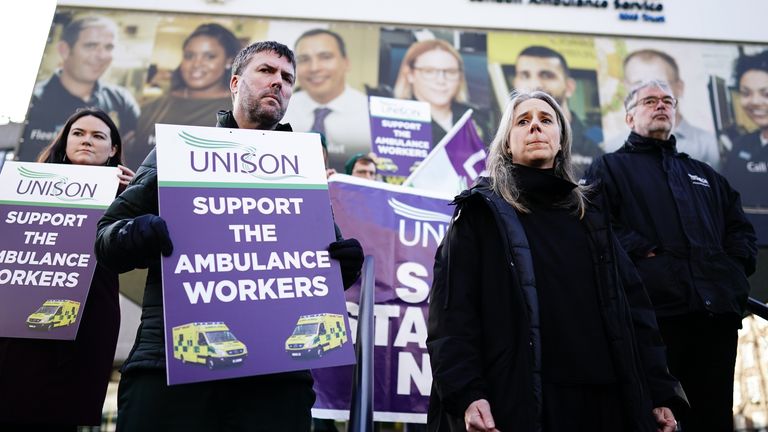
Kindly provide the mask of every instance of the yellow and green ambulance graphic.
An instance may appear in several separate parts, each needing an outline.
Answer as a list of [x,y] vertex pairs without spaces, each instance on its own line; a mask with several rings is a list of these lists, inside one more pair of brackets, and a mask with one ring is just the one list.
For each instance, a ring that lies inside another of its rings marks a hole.
[[52,328],[66,326],[74,324],[77,318],[80,305],[77,301],[62,299],[48,299],[35,312],[29,315],[26,321],[28,327],[35,329],[40,329],[51,330]]
[[211,370],[221,366],[242,364],[248,353],[246,346],[236,338],[224,322],[195,322],[173,327],[172,334],[174,345],[174,358],[180,360],[184,363],[195,363],[204,364]]
[[299,317],[295,328],[292,334],[285,342],[285,349],[293,358],[300,358],[305,356],[322,357],[324,353],[332,349],[341,347],[348,339],[342,315],[337,314],[323,313],[319,314],[306,315]]

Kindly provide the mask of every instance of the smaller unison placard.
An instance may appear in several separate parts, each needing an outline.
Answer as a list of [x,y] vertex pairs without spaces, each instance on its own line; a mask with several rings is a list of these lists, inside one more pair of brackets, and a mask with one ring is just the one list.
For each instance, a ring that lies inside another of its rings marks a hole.
[[412,173],[419,163],[425,159],[431,150],[432,132],[430,105],[426,102],[388,98],[372,96],[369,100],[369,110],[370,114],[372,150],[377,156],[377,168],[387,182],[399,184]]
[[97,222],[114,198],[118,187],[118,168],[60,164],[26,163],[7,161],[0,172],[0,288],[0,336],[8,337],[71,340],[75,339],[96,265],[96,259],[93,253]]

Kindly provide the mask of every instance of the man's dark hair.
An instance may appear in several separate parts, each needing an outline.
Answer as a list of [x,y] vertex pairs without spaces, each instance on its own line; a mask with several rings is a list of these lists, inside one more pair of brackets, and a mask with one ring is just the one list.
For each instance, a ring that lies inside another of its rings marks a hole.
[[754,55],[746,55],[742,54],[736,61],[734,69],[734,73],[736,85],[738,86],[740,81],[744,74],[751,70],[755,70],[768,72],[768,50],[766,50]]
[[562,54],[550,48],[542,46],[537,46],[533,45],[535,46],[530,46],[521,51],[518,57],[525,56],[543,58],[554,58],[558,59],[563,69],[566,76],[570,78],[570,71],[567,62]]
[[680,79],[679,68],[677,63],[673,57],[666,53],[655,49],[643,49],[641,50],[635,51],[626,56],[623,62],[623,69],[625,70],[628,63],[632,58],[637,57],[644,61],[648,61],[652,59],[657,58],[669,65],[673,72],[673,81],[677,81]]
[[328,35],[334,38],[337,43],[341,56],[345,58],[347,57],[346,49],[344,41],[341,36],[337,33],[326,29],[312,29],[305,32],[299,36],[295,43],[295,47],[298,47],[299,42],[303,39],[306,38],[319,35]]
[[91,27],[108,27],[117,37],[117,26],[113,21],[105,17],[97,16],[88,16],[76,19],[70,22],[62,29],[61,40],[68,44],[70,47],[74,47],[79,38],[81,31],[86,28]]
[[247,66],[253,56],[254,55],[261,52],[273,52],[279,56],[277,57],[285,57],[290,61],[295,71],[296,65],[295,55],[292,50],[285,45],[275,41],[259,41],[261,42],[256,42],[242,49],[236,56],[233,62],[232,71],[232,75],[241,75],[243,67]]

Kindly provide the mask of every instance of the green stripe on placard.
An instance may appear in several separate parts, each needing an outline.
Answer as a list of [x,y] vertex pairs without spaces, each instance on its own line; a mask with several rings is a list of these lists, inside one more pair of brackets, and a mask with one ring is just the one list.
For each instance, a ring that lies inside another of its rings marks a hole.
[[51,207],[70,208],[93,209],[105,209],[109,207],[109,204],[101,205],[76,204],[68,203],[58,203],[36,202],[13,201],[11,200],[0,200],[0,205],[19,205],[28,206]]
[[327,184],[296,184],[274,183],[235,183],[213,182],[194,182],[172,181],[157,182],[159,186],[164,187],[197,188],[231,188],[254,189],[303,189],[324,190],[328,189]]

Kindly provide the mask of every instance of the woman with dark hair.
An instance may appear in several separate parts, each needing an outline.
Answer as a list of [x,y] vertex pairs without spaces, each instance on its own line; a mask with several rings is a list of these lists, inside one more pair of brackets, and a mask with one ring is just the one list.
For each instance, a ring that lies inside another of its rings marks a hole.
[[[12,338],[0,338],[0,430],[42,430],[75,431],[79,425],[100,425],[102,409],[112,368],[120,323],[118,275],[97,264],[85,304],[77,335],[74,341]],[[119,167],[118,178],[123,189],[135,175],[131,170],[121,165],[122,143],[116,125],[106,113],[97,109],[81,109],[69,118],[56,138],[39,156],[38,162]]]
[[768,208],[768,194],[765,189],[768,182],[768,49],[753,55],[742,55],[736,60],[735,71],[735,76],[738,92],[738,99],[740,107],[756,127],[753,131],[736,139],[732,149],[728,155],[722,172],[734,188],[740,192],[742,204],[746,207]]
[[210,115],[220,110],[231,110],[231,96],[229,85],[231,74],[232,61],[241,48],[241,43],[230,30],[216,23],[207,23],[199,26],[186,38],[182,46],[182,61],[171,75],[171,86],[168,94],[142,106],[135,138],[127,148],[126,159],[128,166],[137,167],[155,145],[155,124],[160,123],[202,126],[213,126],[217,120]]
[[97,108],[84,108],[78,110],[66,121],[64,126],[52,143],[42,150],[36,161],[40,163],[60,163],[82,165],[91,165],[112,166],[120,168],[118,176],[120,185],[118,193],[123,191],[135,174],[131,169],[123,165],[122,140],[116,125],[108,114]]
[[674,431],[676,423],[671,408],[684,410],[688,406],[679,383],[667,371],[665,351],[658,332],[653,309],[634,267],[611,232],[610,221],[597,193],[575,185],[571,157],[572,132],[561,107],[546,92],[514,93],[505,111],[488,157],[488,176],[456,198],[454,218],[437,252],[430,301],[427,344],[434,378],[428,417],[429,431],[648,431]]

